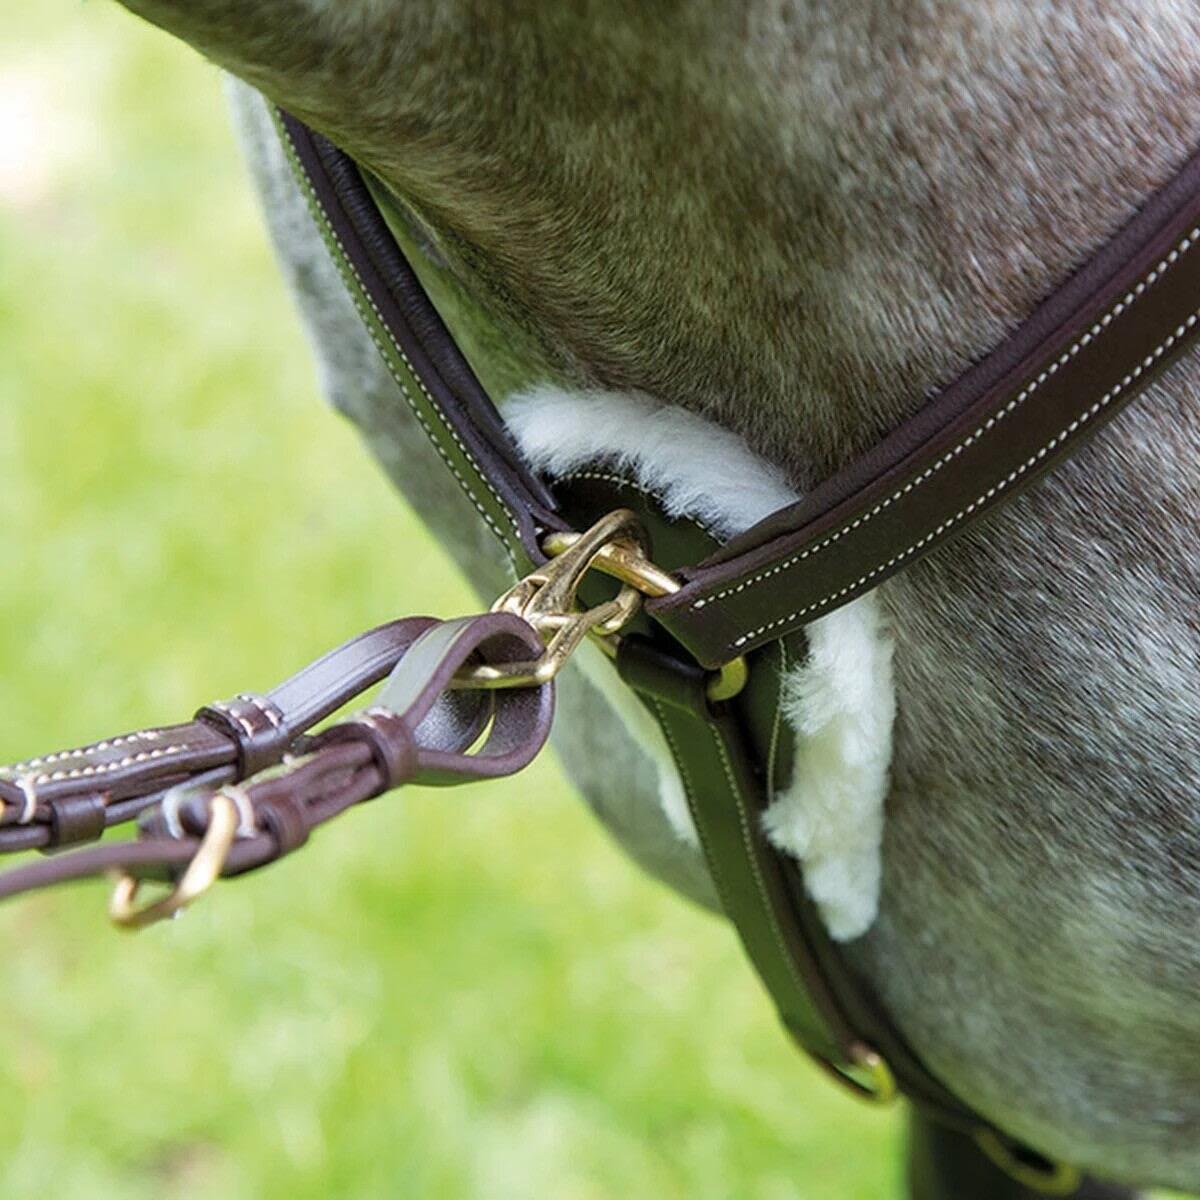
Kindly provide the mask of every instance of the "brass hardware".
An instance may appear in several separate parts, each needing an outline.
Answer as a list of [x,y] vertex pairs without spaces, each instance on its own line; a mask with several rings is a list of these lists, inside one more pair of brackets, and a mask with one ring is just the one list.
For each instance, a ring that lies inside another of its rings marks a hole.
[[884,1106],[891,1104],[899,1094],[895,1077],[888,1063],[879,1053],[862,1043],[856,1043],[850,1050],[850,1061],[846,1064],[836,1063],[820,1056],[814,1056],[817,1063],[855,1095],[873,1105]]
[[[643,545],[632,546],[627,542],[610,542],[600,547],[591,565],[596,569],[634,587],[643,595],[652,598],[659,598],[680,591],[678,580],[646,558]],[[542,547],[549,556],[558,557],[577,544],[584,535],[573,532],[556,532],[547,536]]]
[[[608,639],[625,627],[639,611],[645,594],[661,594],[662,580],[671,578],[647,561],[644,534],[634,513],[622,508],[606,515],[583,534],[567,534],[548,539],[548,552],[557,554],[510,588],[492,606],[493,612],[510,612],[523,618],[545,639],[546,649],[538,659],[499,664],[482,664],[468,667],[456,678],[454,687],[491,689],[537,686],[553,679],[588,633]],[[583,577],[595,567],[624,580],[615,598],[582,611],[577,606],[577,592]]]
[[109,916],[115,924],[125,929],[139,929],[175,915],[206,892],[220,875],[237,834],[240,821],[238,807],[231,797],[218,790],[210,799],[208,827],[198,849],[172,891],[166,896],[139,909],[134,905],[141,881],[127,872],[118,875],[109,904]]
[[[645,535],[637,518],[629,509],[618,509],[606,515],[584,533],[560,531],[549,534],[542,545],[550,560],[513,586],[493,604],[492,611],[512,612],[528,621],[546,639],[546,651],[535,661],[468,667],[454,681],[455,688],[507,688],[535,686],[553,679],[588,633],[596,636],[596,642],[609,657],[615,657],[620,631],[637,615],[645,598],[660,598],[680,591],[680,582],[648,558]],[[617,580],[623,585],[616,598],[588,610],[578,610],[575,596],[582,578],[593,568]],[[731,699],[743,690],[749,674],[746,660],[741,656],[715,671],[707,685],[708,698],[715,703]]]
[[1004,1142],[993,1130],[985,1128],[975,1131],[976,1142],[992,1162],[1022,1186],[1047,1196],[1071,1196],[1081,1187],[1082,1173],[1075,1167],[1045,1159],[1038,1155],[1022,1156],[1020,1152]]
[[749,669],[745,656],[739,656],[717,669],[708,682],[706,692],[709,701],[716,703],[729,700],[738,695],[746,686],[749,676]]

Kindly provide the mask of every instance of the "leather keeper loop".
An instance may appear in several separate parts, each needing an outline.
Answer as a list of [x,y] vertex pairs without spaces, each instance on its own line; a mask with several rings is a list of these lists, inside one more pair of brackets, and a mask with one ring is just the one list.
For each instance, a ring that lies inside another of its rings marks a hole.
[[358,740],[368,745],[381,778],[381,785],[372,795],[381,794],[411,779],[419,769],[418,748],[406,721],[390,709],[375,707],[360,713],[352,719],[333,727],[325,734],[319,735],[314,743],[327,744],[335,741]]
[[48,823],[49,837],[46,848],[97,841],[103,834],[107,825],[106,810],[106,797],[103,792],[80,796],[64,797],[48,805]]
[[280,762],[290,746],[292,739],[280,709],[266,697],[245,693],[226,701],[216,701],[202,708],[196,713],[196,718],[216,727],[232,739],[237,749],[237,778],[246,779]]
[[304,845],[309,837],[309,828],[302,802],[292,798],[281,797],[273,800],[259,800],[254,805],[255,816],[260,827],[272,837],[275,847],[273,858],[281,858]]

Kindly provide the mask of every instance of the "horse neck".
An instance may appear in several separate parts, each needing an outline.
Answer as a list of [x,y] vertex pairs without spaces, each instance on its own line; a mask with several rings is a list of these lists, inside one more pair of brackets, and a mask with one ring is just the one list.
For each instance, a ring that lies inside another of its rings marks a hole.
[[[1200,110],[1177,102],[1200,86],[1200,9],[1130,0],[1042,0],[1021,6],[981,5],[975,0],[895,4],[881,14],[879,0],[803,1],[693,14],[668,37],[647,6],[591,23],[498,22],[491,50],[471,77],[472,37],[448,36],[438,49],[437,112],[425,111],[423,146],[379,147],[378,166],[439,228],[462,277],[499,324],[543,348],[545,371],[578,383],[638,389],[713,417],[787,468],[802,488],[875,440],[1017,323],[1160,185],[1200,142]],[[419,87],[407,103],[426,105]]]
[[786,467],[802,487],[867,445],[1014,325],[1164,180],[1200,139],[1200,109],[1177,102],[1200,85],[1200,9],[1163,0],[1032,0],[1021,5],[960,0],[758,0],[746,5],[491,5],[482,16],[467,0],[360,0],[338,5],[266,0],[231,18],[217,0],[126,0],[127,4],[184,37],[344,144],[409,200],[434,232],[463,290],[501,333],[535,352],[534,368],[566,382],[639,389],[714,417]]

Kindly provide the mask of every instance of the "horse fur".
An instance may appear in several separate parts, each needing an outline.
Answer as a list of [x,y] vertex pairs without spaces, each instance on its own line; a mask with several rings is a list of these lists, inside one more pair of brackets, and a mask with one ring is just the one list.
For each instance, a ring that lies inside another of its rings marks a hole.
[[[1200,139],[1200,9],[1186,0],[764,0],[667,6],[624,0],[569,5],[423,0],[326,5],[293,0],[129,0],[132,7],[183,36],[339,141],[400,194],[422,268],[452,303],[453,323],[495,395],[529,383],[646,394],[732,430],[801,492],[880,436],[1010,330],[1177,169]],[[993,1121],[1048,1153],[1133,1182],[1200,1187],[1200,639],[1197,537],[1200,369],[1194,357],[1179,365],[1067,465],[997,514],[879,588],[876,599],[893,639],[897,707],[878,920],[846,950],[930,1068]],[[598,803],[639,859],[694,893],[706,884],[664,818],[602,797]],[[381,456],[399,461],[397,396],[374,376],[354,404]],[[628,772],[647,782],[647,757],[635,748]]]

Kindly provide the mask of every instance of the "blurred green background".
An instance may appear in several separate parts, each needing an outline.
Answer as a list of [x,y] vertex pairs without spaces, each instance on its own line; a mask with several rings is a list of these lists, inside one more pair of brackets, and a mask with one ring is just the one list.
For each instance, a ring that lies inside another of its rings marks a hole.
[[[637,874],[547,760],[514,781],[457,792],[405,792],[346,817],[293,859],[219,890],[183,920],[130,939],[108,927],[100,885],[22,901],[0,910],[0,1199],[385,1197],[712,1200],[875,1200],[899,1195],[899,1122],[841,1097],[790,1049],[727,929]],[[0,761],[187,714],[204,700],[270,684],[357,630],[413,610],[456,614],[471,602],[453,571],[374,468],[349,427],[320,404],[307,350],[277,273],[227,125],[217,72],[111,4],[45,0],[5,12],[0,68]]]

